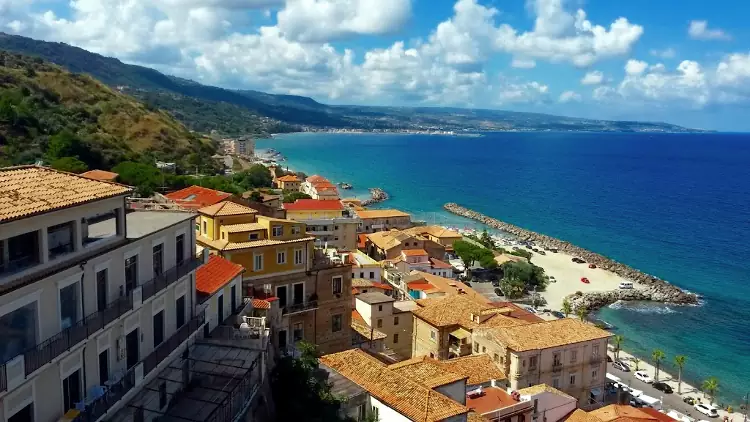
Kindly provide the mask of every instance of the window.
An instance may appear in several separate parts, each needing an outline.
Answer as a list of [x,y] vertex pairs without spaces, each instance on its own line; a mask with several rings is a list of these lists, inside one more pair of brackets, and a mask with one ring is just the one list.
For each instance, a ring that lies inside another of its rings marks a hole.
[[63,385],[64,410],[76,408],[76,403],[81,402],[81,389],[80,368],[64,379],[62,383]]
[[295,225],[291,227],[291,232],[293,235],[297,235],[301,233],[301,229],[300,226],[296,225]]
[[595,359],[596,358],[599,356],[599,346],[598,344],[594,344],[593,346],[592,344],[592,355]]
[[185,250],[184,246],[185,238],[185,234],[181,234],[176,237],[176,261],[177,265],[181,265],[184,261],[185,255],[184,257]]
[[296,342],[301,341],[303,338],[303,327],[302,323],[295,323],[293,327],[293,341]]
[[486,353],[486,347],[484,346],[482,346],[482,353]]
[[223,230],[221,233],[221,239],[224,239],[225,237],[225,233]]
[[98,357],[99,363],[99,385],[106,385],[105,383],[109,378],[109,349],[106,349],[100,353]]
[[474,342],[473,345],[474,352],[477,353],[479,352],[479,344],[476,342]]
[[560,388],[560,379],[558,378],[553,378],[553,387],[556,388]]
[[435,331],[431,331],[430,334],[431,340],[436,342],[436,333]]
[[0,344],[0,361],[5,362],[23,353],[36,344],[37,316],[37,302],[32,302],[0,317],[0,332],[2,332],[2,341]]
[[496,352],[493,356],[493,360],[496,362],[499,362],[499,356]]
[[262,271],[263,269],[263,255],[261,254],[256,254],[258,255],[254,255],[254,271]]
[[96,273],[97,300],[97,311],[101,312],[105,310],[107,306],[107,297],[108,293],[107,290],[108,284],[107,280],[108,270],[104,269]]
[[398,325],[399,323],[399,318],[400,317],[396,316],[394,318],[394,325]]
[[78,290],[78,281],[77,281],[59,290],[60,317],[61,323],[61,328],[64,329],[71,327],[78,321],[79,295]]
[[284,251],[277,251],[277,264],[286,264],[286,252]]
[[341,276],[337,276],[332,278],[332,288],[333,294],[341,294],[343,289],[343,279]]
[[572,385],[570,386],[575,385],[576,379],[576,375],[570,375],[570,383],[568,384]]
[[156,347],[161,344],[164,340],[164,312],[163,310],[153,315],[153,347]]
[[383,309],[382,305],[378,305],[378,311],[382,311]]
[[273,226],[272,229],[272,234],[274,237],[278,237],[283,235],[283,226],[279,226],[281,225],[277,226]]
[[125,280],[126,292],[129,293],[133,290],[138,286],[138,256],[137,254],[125,260]]
[[175,312],[176,310],[176,328],[180,328],[185,322],[185,297],[184,295],[176,300]]
[[383,323],[382,319],[378,318],[380,319],[377,319],[377,328],[382,328],[383,324]]
[[252,233],[250,234],[249,235],[249,240],[258,240],[259,238],[259,237],[258,233]]
[[364,278],[364,272],[360,272],[360,277],[358,278]]
[[68,253],[73,252],[74,248],[73,223],[71,221],[53,226],[47,228],[47,232],[49,259],[51,260]]
[[393,343],[396,344],[398,343],[398,333],[394,333],[393,338]]
[[341,314],[336,314],[338,315],[333,315],[332,320],[332,332],[338,332],[342,330],[342,322],[343,318]]
[[376,278],[375,277],[375,273],[371,271],[369,274],[369,278],[372,279]]
[[334,230],[337,230],[335,231],[339,230],[339,226],[338,225],[334,225]]
[[167,387],[165,382],[162,382],[159,386],[159,408],[162,409],[167,406]]
[[560,355],[559,351],[558,353],[555,353],[553,357],[553,366],[557,366],[561,365]]
[[163,244],[159,244],[154,246],[153,247],[152,255],[153,257],[153,272],[155,277],[161,275],[163,271]]
[[571,353],[571,360],[570,358],[571,363],[575,363],[577,360],[577,350],[572,350]]
[[302,265],[304,262],[303,255],[303,251],[302,249],[298,249],[294,251],[294,264],[297,265]]
[[532,369],[533,368],[537,366],[537,362],[538,360],[537,356],[531,356],[529,359],[529,365]]
[[591,376],[592,380],[597,380],[598,378],[598,372],[597,370],[593,370]]
[[207,234],[207,222],[205,221],[203,221],[203,233],[206,234]]

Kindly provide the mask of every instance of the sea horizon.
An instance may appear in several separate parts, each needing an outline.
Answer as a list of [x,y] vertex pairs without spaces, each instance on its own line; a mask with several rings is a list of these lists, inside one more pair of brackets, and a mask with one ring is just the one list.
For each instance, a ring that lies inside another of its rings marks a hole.
[[742,374],[750,368],[738,357],[750,355],[750,339],[742,322],[750,319],[750,288],[742,284],[743,274],[750,274],[746,257],[750,250],[743,240],[750,237],[750,215],[741,205],[749,202],[750,171],[742,164],[750,161],[750,135],[743,133],[703,133],[699,134],[580,132],[491,132],[477,138],[433,135],[301,133],[256,140],[257,148],[274,148],[286,156],[289,168],[309,174],[319,173],[334,181],[354,184],[352,191],[342,191],[342,196],[367,197],[369,188],[380,187],[392,196],[379,208],[399,208],[428,223],[481,229],[484,225],[443,211],[442,204],[453,201],[482,213],[534,231],[556,237],[662,278],[704,297],[701,305],[692,307],[647,303],[614,304],[597,312],[597,316],[617,326],[614,332],[625,336],[625,349],[648,361],[653,348],[663,349],[669,355],[662,368],[676,376],[672,360],[677,353],[689,356],[683,377],[697,387],[709,376],[716,376],[721,383],[720,400],[737,404],[750,386]]

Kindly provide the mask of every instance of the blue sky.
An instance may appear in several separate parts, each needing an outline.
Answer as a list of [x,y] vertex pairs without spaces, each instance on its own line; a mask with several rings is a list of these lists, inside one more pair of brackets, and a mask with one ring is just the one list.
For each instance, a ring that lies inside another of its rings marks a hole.
[[225,87],[304,95],[332,104],[455,106],[530,111],[604,119],[658,120],[695,127],[732,131],[750,131],[750,119],[745,118],[750,104],[750,28],[743,22],[750,11],[750,2],[735,0],[696,1],[593,0],[75,0],[0,0],[0,30],[41,39],[70,43],[92,51],[206,83]]

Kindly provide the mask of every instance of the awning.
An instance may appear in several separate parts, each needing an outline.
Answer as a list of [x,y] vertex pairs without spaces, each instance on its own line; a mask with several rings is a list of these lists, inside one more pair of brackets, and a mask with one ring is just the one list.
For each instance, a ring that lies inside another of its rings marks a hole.
[[621,380],[620,378],[609,373],[606,373],[606,378],[609,380],[616,382],[621,382]]
[[451,334],[450,335],[457,338],[462,340],[470,337],[470,332],[462,328],[459,328],[449,333]]
[[599,388],[592,388],[590,391],[590,393],[592,397],[597,397],[601,395],[602,393],[601,389]]

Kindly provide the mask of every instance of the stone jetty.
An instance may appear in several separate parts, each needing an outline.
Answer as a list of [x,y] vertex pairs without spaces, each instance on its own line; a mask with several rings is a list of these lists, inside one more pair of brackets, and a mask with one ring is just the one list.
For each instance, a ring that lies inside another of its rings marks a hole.
[[362,201],[361,204],[364,206],[373,205],[371,204],[382,202],[389,199],[389,195],[385,191],[380,188],[371,188],[369,189],[371,196],[371,198]]
[[589,310],[597,309],[620,300],[646,300],[678,304],[698,304],[698,296],[692,293],[684,291],[666,281],[652,275],[644,273],[627,265],[553,237],[533,232],[482,214],[453,203],[448,203],[443,206],[447,211],[482,223],[490,227],[509,233],[522,241],[531,242],[544,247],[555,248],[564,253],[584,259],[588,263],[593,263],[598,267],[612,272],[624,278],[639,284],[639,288],[631,290],[621,290],[606,292],[593,292],[580,295],[571,295],[569,299],[574,308],[584,306]]

